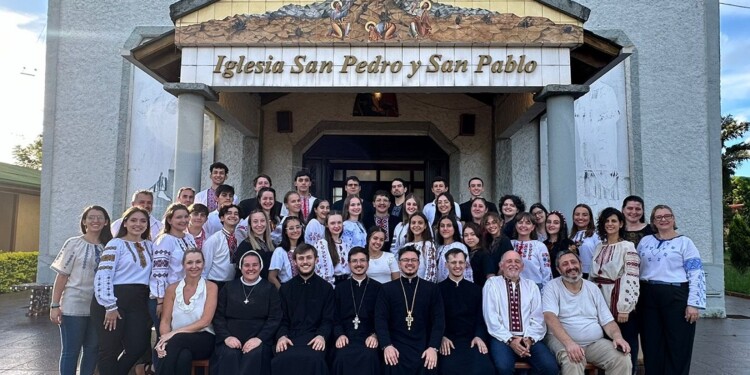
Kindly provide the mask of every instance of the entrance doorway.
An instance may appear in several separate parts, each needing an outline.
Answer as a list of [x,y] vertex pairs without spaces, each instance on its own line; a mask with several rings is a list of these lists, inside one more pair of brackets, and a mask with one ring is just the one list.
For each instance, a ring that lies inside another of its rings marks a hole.
[[448,177],[449,173],[449,156],[428,136],[386,135],[324,135],[303,154],[303,166],[311,172],[316,183],[315,192],[319,197],[326,197],[335,201],[344,197],[345,193],[344,189],[346,176],[354,175],[360,179],[362,197],[370,202],[376,190],[384,190],[390,193],[391,181],[395,178],[401,178],[406,181],[410,191],[416,194],[421,199],[433,200],[428,184],[436,176]]

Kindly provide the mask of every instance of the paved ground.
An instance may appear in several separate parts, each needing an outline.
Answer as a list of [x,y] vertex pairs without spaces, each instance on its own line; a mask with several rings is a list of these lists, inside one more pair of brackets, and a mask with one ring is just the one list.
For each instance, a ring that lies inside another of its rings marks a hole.
[[[25,314],[28,304],[28,292],[0,294],[0,369],[0,373],[26,375],[56,374],[60,348],[58,328],[45,317],[27,318]],[[691,370],[691,374],[745,374],[750,373],[750,316],[750,300],[727,296],[726,303],[728,319],[701,319],[698,324]]]

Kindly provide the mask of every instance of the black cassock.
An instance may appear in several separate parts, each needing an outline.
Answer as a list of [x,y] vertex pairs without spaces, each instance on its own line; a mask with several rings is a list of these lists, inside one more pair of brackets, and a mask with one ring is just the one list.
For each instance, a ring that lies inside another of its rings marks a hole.
[[[384,374],[401,374],[406,375],[429,374],[437,373],[436,369],[429,371],[424,366],[424,361],[421,357],[423,353],[429,346],[439,350],[445,325],[443,302],[437,285],[417,277],[410,279],[402,277],[383,285],[375,309],[375,328],[381,348],[393,345],[399,352],[398,364],[394,366],[384,365]],[[406,323],[407,312],[407,300],[410,308],[417,288],[413,306],[411,330]]]
[[[334,292],[334,326],[331,341],[335,354],[332,369],[332,373],[336,375],[379,375],[381,357],[378,348],[368,348],[365,344],[366,339],[375,332],[374,321],[375,306],[381,289],[381,284],[377,281],[368,277],[360,283],[353,279],[338,284]],[[348,338],[348,345],[340,349],[335,349],[335,342],[342,334]],[[355,317],[357,321],[355,330]],[[358,315],[356,312],[358,306]]]
[[[282,318],[279,295],[274,285],[264,279],[254,286],[243,286],[240,279],[235,279],[225,284],[219,293],[216,312],[213,319],[213,324],[216,335],[216,348],[214,356],[211,361],[211,372],[215,374],[255,374],[266,375],[270,374],[270,364],[275,343],[275,335]],[[249,339],[256,337],[263,341],[260,346],[245,354],[239,349],[229,348],[224,341],[231,336],[237,338],[243,346]],[[247,299],[248,303],[243,303]]]
[[495,370],[489,354],[481,354],[476,346],[471,349],[471,341],[476,337],[482,338],[489,350],[488,336],[486,326],[484,322],[482,308],[482,289],[477,285],[462,278],[458,284],[449,278],[439,283],[438,287],[444,302],[446,326],[444,336],[453,342],[454,348],[448,356],[439,355],[439,366],[440,374],[447,375],[475,375],[494,374]]
[[285,335],[294,343],[284,351],[276,354],[272,361],[272,374],[277,375],[314,375],[329,374],[325,351],[316,351],[306,344],[320,334],[328,344],[330,338],[333,322],[334,309],[333,304],[333,289],[330,284],[315,274],[306,281],[299,275],[281,285],[280,292],[283,317],[277,333],[277,339]]

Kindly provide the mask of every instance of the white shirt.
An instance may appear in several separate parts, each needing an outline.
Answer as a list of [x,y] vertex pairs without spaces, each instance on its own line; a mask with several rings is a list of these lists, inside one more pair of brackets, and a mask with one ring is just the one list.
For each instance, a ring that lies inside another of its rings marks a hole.
[[[150,233],[149,240],[154,241],[163,227],[162,223],[157,219],[151,215],[149,215],[150,227]],[[122,218],[115,220],[111,225],[111,230],[113,237],[116,237],[119,230],[122,224]]]
[[[317,198],[311,195],[308,199],[308,216],[312,209],[313,205]],[[282,204],[282,206],[280,214],[282,217],[288,216],[289,213],[286,204]],[[301,204],[300,216],[301,215],[305,212],[304,209],[304,199],[301,194],[300,196],[300,200]]]
[[[96,272],[94,284],[95,296],[98,303],[108,311],[117,309],[117,298],[114,294],[114,285],[136,284],[149,285],[152,269],[153,243],[147,239],[137,243],[124,240],[120,238],[114,238],[106,245],[100,258],[100,262]],[[138,250],[139,245],[144,251]]]
[[94,280],[100,256],[103,252],[105,244],[93,244],[86,241],[82,235],[70,238],[65,242],[50,268],[60,274],[68,277],[60,301],[61,309],[64,315],[75,316],[90,316],[91,302],[94,292]]
[[574,342],[584,347],[604,337],[603,326],[614,320],[601,293],[594,283],[584,279],[581,290],[577,293],[572,293],[564,286],[562,277],[558,277],[549,282],[543,290],[543,311],[553,313],[557,316],[566,332]]
[[528,279],[542,286],[546,285],[552,278],[551,264],[548,249],[542,242],[535,240],[527,241],[511,240],[514,249],[521,257],[524,263],[524,268],[521,274],[521,278]]
[[[196,193],[194,201],[194,203],[199,203],[208,206],[208,189]],[[236,204],[235,205],[239,203],[239,199],[237,195],[234,195],[233,200],[233,204]]]
[[325,226],[316,219],[312,219],[305,227],[304,236],[304,242],[313,246],[320,240],[325,238]]
[[572,241],[578,245],[579,256],[581,261],[582,272],[588,274],[590,271],[596,246],[602,242],[597,233],[595,233],[589,237],[585,237],[585,229],[577,232]]
[[[235,265],[231,263],[230,255],[230,250],[227,243],[227,238],[222,230],[210,236],[204,243],[202,250],[204,257],[204,268],[202,276],[208,280],[215,281],[231,281],[234,277],[235,269]],[[238,238],[236,230],[234,235],[237,239],[238,247],[242,240]]]
[[214,234],[222,230],[223,226],[220,219],[218,210],[210,212],[205,223],[204,222],[203,229],[206,234],[206,238],[210,237]]
[[[427,220],[428,226],[431,226],[434,220],[436,212],[437,212],[436,207],[436,203],[434,202],[426,203],[422,211],[425,216],[426,216]],[[456,215],[459,219],[461,216],[461,211],[460,207],[458,203],[454,202],[455,212]]]
[[288,253],[285,249],[281,247],[277,247],[272,254],[271,261],[270,260],[269,270],[278,270],[278,278],[281,283],[284,283],[288,281],[292,278],[292,266],[290,262]]
[[533,281],[520,278],[518,285],[520,289],[520,309],[523,332],[510,332],[510,312],[506,279],[500,275],[488,279],[483,289],[483,314],[490,335],[501,342],[505,342],[513,336],[529,337],[536,341],[542,340],[546,333],[546,326],[543,315],[541,296],[539,289]]
[[468,281],[473,282],[473,272],[471,267],[468,261],[469,259],[469,254],[468,250],[464,244],[460,242],[456,241],[447,245],[442,245],[438,247],[438,283],[448,278],[450,273],[446,266],[445,254],[449,251],[453,249],[458,249],[462,251],[466,256],[467,263],[464,272],[464,278]]
[[637,249],[640,257],[640,279],[644,280],[677,283],[689,282],[688,306],[705,309],[706,305],[706,285],[705,276],[699,251],[691,239],[681,235],[668,240],[660,240],[652,234],[643,238],[640,242]]
[[378,259],[370,258],[367,272],[367,276],[381,283],[385,283],[391,281],[391,274],[395,272],[399,272],[398,264],[394,255],[388,252],[381,251],[381,255]]
[[[182,278],[175,290],[175,300],[173,305],[171,325],[172,331],[192,324],[200,319],[204,312],[207,295],[206,280],[200,277],[195,293],[190,297],[188,305],[184,301],[184,294],[185,282]],[[206,331],[214,334],[213,326],[210,324],[198,332]]]
[[151,297],[163,298],[167,287],[171,284],[175,283],[184,278],[184,271],[182,262],[185,251],[197,248],[194,238],[191,234],[187,233],[182,238],[178,238],[170,234],[164,234],[158,237],[154,243],[154,263],[152,277],[149,284]]
[[343,231],[341,235],[342,241],[348,243],[351,248],[356,246],[365,247],[366,245],[366,241],[367,233],[362,223],[358,221],[347,220],[343,222]]
[[334,265],[328,249],[328,241],[322,238],[315,246],[318,254],[318,258],[315,271],[317,275],[321,277],[333,285],[335,280],[334,276],[337,276],[351,273],[349,269],[348,258],[350,247],[344,240],[339,244],[335,244],[339,258],[339,262],[335,267]]
[[398,252],[407,242],[407,237],[409,230],[409,224],[401,222],[394,228],[393,238],[391,242],[391,246],[390,250],[393,255],[398,256]]
[[438,262],[437,255],[437,250],[432,241],[420,241],[416,242],[410,242],[404,245],[405,246],[410,245],[415,247],[420,253],[420,261],[417,274],[421,278],[434,283],[437,282]]

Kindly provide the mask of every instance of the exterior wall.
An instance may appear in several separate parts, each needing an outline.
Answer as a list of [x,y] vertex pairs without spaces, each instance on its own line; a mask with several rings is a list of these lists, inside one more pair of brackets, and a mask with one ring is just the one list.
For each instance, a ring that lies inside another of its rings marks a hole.
[[[293,155],[292,148],[314,128],[320,121],[346,121],[357,122],[351,126],[351,132],[377,132],[379,123],[427,122],[432,124],[461,151],[459,155],[451,155],[450,190],[461,203],[469,198],[465,180],[475,175],[480,177],[486,181],[485,190],[491,193],[492,189],[491,118],[491,108],[463,94],[434,94],[430,95],[418,94],[398,94],[398,103],[401,116],[393,118],[383,117],[355,117],[351,115],[355,97],[355,94],[290,94],[267,105],[263,109],[266,115],[261,138],[263,157],[261,171],[270,175],[275,182],[278,196],[291,187],[291,181],[294,173],[303,166],[294,162],[301,159],[301,155]],[[276,132],[275,111],[293,110],[294,132],[290,134]],[[468,112],[476,114],[476,136],[458,136],[459,114]],[[373,123],[371,127],[362,123]]]
[[40,203],[39,196],[14,192],[8,192],[0,191],[0,207],[3,207],[4,214],[0,219],[0,250],[7,251],[35,251],[39,249],[39,237],[40,229],[39,225]]

